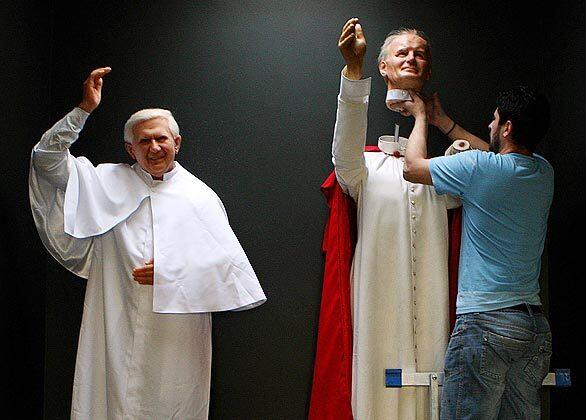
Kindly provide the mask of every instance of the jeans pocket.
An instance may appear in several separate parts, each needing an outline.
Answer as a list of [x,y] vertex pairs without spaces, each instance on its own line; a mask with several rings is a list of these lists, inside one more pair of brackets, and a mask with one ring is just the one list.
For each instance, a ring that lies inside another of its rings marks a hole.
[[552,354],[552,343],[548,340],[544,340],[539,346],[537,350],[537,354],[533,355],[523,370],[538,388],[542,383],[549,370],[550,359]]
[[500,381],[504,380],[507,371],[510,363],[510,353],[511,347],[516,348],[520,345],[527,344],[523,341],[500,335],[489,331],[484,331],[482,337],[482,347],[480,365],[480,375],[495,380]]

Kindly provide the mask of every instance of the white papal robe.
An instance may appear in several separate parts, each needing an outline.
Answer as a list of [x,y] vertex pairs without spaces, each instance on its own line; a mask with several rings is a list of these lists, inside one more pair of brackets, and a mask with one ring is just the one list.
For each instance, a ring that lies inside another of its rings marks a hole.
[[434,187],[406,182],[403,177],[403,159],[380,152],[363,153],[366,141],[368,101],[371,79],[353,81],[342,76],[332,151],[337,179],[342,187],[357,203],[357,239],[351,275],[353,332],[352,409],[355,420],[406,420],[427,418],[428,409],[427,388],[385,388],[385,369],[399,368],[406,372],[443,371],[443,360],[449,336],[448,287],[448,230],[447,209],[458,206],[458,202],[448,197],[436,195]]
[[[49,251],[63,266],[77,275],[88,279],[76,363],[71,414],[72,419],[206,419],[208,415],[211,361],[211,311],[248,309],[263,303],[266,299],[250,265],[228,224],[221,202],[213,192],[178,164],[158,182],[137,165],[99,165],[96,169],[87,159],[74,157],[67,151],[82,129],[88,114],[77,107],[46,132],[33,150],[29,186],[32,211],[41,239]],[[155,265],[154,287],[133,282],[132,269],[154,258]]]

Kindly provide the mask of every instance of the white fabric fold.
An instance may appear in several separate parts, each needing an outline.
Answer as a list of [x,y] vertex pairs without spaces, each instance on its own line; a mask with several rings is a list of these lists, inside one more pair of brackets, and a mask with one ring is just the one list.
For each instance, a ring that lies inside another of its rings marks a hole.
[[[409,388],[395,389],[384,387],[384,369],[399,368],[408,373],[441,371],[449,334],[448,291],[448,228],[447,209],[458,205],[446,195],[440,197],[432,186],[410,183],[403,178],[404,159],[380,152],[364,152],[367,133],[367,117],[369,85],[362,81],[352,81],[342,77],[332,149],[337,179],[341,186],[354,200],[357,206],[357,236],[351,275],[353,337],[352,382],[352,402],[353,418],[363,420],[408,420],[425,419],[429,401],[426,390]],[[352,92],[351,101],[347,92]]]
[[64,231],[75,238],[88,238],[105,233],[130,216],[146,198],[150,198],[153,215],[154,273],[153,311],[161,313],[191,313],[249,309],[264,303],[266,299],[255,274],[240,244],[230,226],[223,206],[218,196],[205,184],[176,163],[175,175],[164,181],[152,181],[149,186],[139,174],[140,169],[136,163],[133,167],[123,164],[105,164],[95,167],[85,158],[71,159],[70,174],[64,201]]

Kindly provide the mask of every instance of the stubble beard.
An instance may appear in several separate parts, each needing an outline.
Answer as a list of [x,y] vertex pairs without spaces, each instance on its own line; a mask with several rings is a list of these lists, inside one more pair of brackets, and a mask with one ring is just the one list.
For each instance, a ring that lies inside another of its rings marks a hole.
[[498,131],[492,135],[491,136],[489,147],[489,151],[496,153],[499,153],[501,149],[501,143],[499,133]]

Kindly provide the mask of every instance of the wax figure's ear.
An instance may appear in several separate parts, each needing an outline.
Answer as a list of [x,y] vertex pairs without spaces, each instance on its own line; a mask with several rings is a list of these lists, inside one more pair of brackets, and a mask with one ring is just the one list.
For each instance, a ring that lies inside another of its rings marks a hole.
[[175,146],[172,147],[175,149],[175,154],[179,153],[179,149],[181,148],[181,136],[178,136],[173,139],[174,143],[175,141]]
[[131,157],[132,159],[136,161],[136,158],[134,152],[130,143],[125,142],[124,145],[127,152]]
[[387,69],[387,65],[385,61],[383,60],[384,61],[379,62],[378,66],[381,76],[386,79],[387,75],[386,71]]

